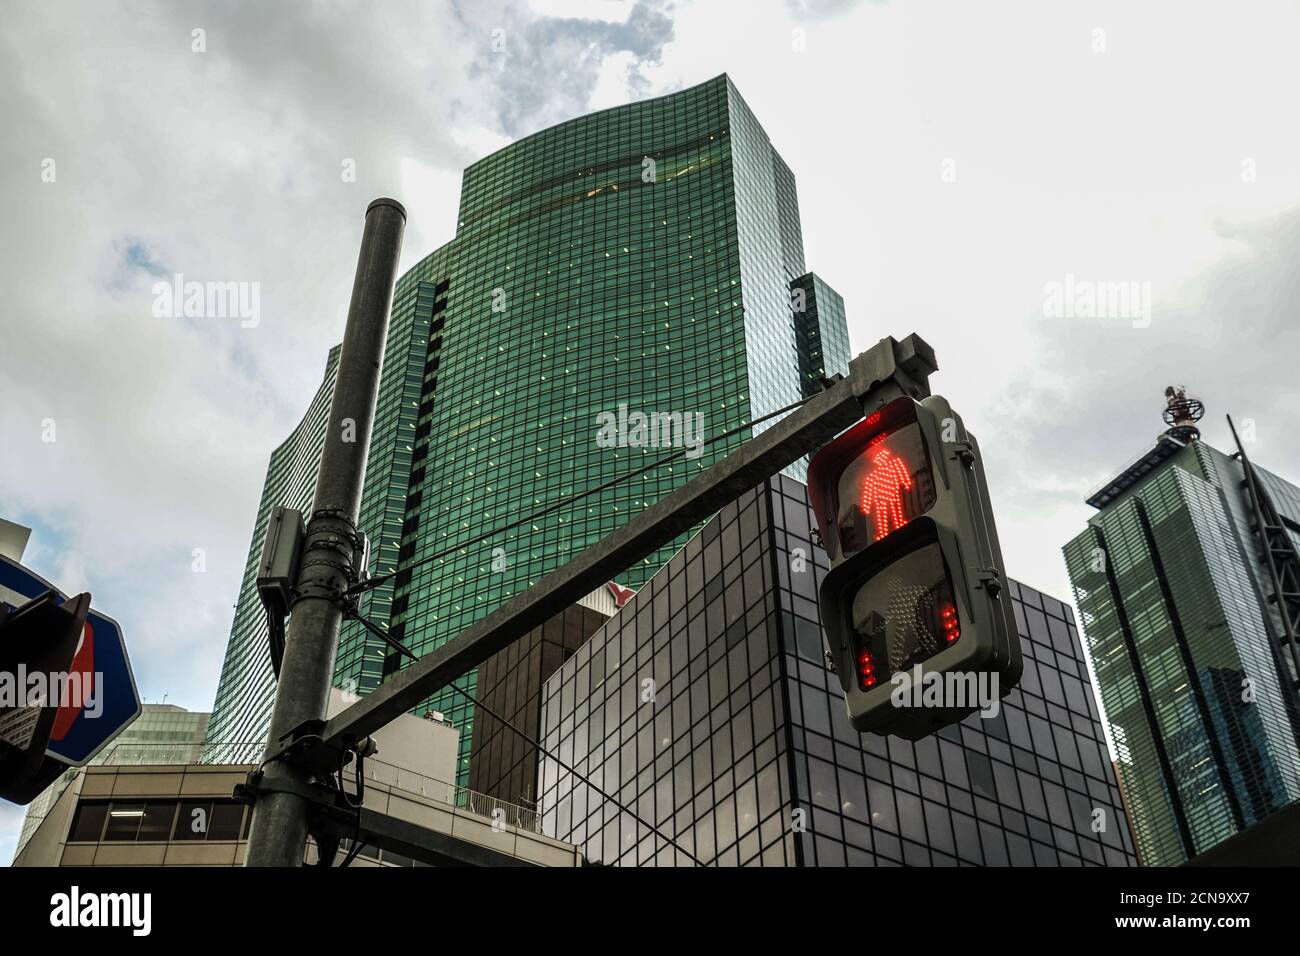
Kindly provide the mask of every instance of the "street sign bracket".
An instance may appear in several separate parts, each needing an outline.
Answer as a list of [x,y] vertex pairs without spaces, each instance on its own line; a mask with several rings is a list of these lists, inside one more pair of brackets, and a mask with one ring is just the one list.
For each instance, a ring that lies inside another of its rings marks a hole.
[[262,766],[274,760],[279,760],[302,767],[316,774],[332,773],[335,769],[347,766],[354,745],[332,746],[323,739],[322,734],[327,722],[323,719],[310,719],[298,725],[280,739],[280,748],[266,758]]

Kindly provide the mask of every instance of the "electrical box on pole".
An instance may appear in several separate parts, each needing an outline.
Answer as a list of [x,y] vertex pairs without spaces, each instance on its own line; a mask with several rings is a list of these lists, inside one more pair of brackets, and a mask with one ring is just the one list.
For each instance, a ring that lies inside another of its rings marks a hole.
[[814,454],[809,468],[809,493],[831,567],[819,591],[823,622],[852,725],[859,730],[919,739],[1005,695],[1020,680],[1023,664],[978,444],[943,396],[918,397],[888,386],[865,402],[866,418]]
[[302,512],[277,505],[269,517],[256,579],[256,588],[267,615],[269,650],[273,671],[279,678],[285,645],[285,621],[292,607],[294,590],[300,569],[305,528]]

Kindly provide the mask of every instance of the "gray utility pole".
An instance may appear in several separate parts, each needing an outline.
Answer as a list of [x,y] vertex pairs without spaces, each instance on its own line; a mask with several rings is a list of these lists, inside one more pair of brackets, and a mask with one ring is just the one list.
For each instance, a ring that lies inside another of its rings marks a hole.
[[[396,200],[380,198],[368,206],[312,513],[308,521],[268,741],[267,758],[279,750],[282,739],[307,722],[324,720],[334,668],[342,613],[342,596],[363,569],[351,567],[359,551],[356,527],[393,293],[406,219],[405,209]],[[281,759],[266,764],[263,791],[255,801],[246,859],[247,866],[301,866],[308,827],[312,776],[306,768]]]

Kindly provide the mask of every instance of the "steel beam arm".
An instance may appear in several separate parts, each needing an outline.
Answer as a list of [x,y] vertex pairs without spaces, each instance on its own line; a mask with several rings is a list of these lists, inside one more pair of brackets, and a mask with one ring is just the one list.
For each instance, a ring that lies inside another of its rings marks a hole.
[[[926,379],[937,367],[932,349],[915,334],[900,341],[888,336],[850,362],[849,374],[644,511],[635,518],[487,616],[396,674],[377,689],[327,722],[315,747],[323,766],[337,766],[336,754],[376,731],[615,576],[718,511],[721,507],[822,445],[862,418],[866,396],[884,384],[891,398],[901,392],[920,399],[929,393]],[[289,740],[271,743],[280,753],[293,747]]]

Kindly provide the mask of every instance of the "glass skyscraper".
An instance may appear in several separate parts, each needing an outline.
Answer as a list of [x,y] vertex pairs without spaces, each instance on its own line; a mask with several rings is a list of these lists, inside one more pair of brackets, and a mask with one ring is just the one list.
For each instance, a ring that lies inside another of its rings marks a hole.
[[[1023,680],[990,716],[975,714],[919,742],[859,733],[849,725],[838,678],[828,670],[817,593],[829,560],[811,536],[815,525],[804,484],[780,475],[723,508],[607,623],[553,674],[542,690],[542,740],[548,750],[590,780],[590,785],[543,755],[538,784],[544,833],[577,844],[589,861],[614,865],[692,865],[688,853],[710,866],[1133,865],[1133,846],[1071,611],[1066,604],[1012,581],[1009,589],[1025,660]],[[660,830],[659,836],[593,789],[603,790]]]
[[809,273],[795,279],[792,284],[792,304],[795,320],[796,340],[801,362],[801,375],[805,395],[811,395],[822,389],[821,380],[845,368],[852,356],[847,333],[847,322],[843,299],[816,274]]
[[[372,540],[373,571],[397,576],[365,597],[361,612],[420,654],[439,646],[744,441],[749,430],[702,448],[697,443],[799,400],[819,377],[847,371],[848,339],[840,297],[806,269],[794,177],[726,75],[681,92],[580,117],[527,137],[471,165],[464,173],[456,235],[398,279],[359,521]],[[227,671],[242,686],[219,691],[213,732],[238,736],[265,730],[271,701],[269,664],[252,678],[244,665],[266,660],[265,635],[249,572],[241,600]],[[402,664],[383,642],[352,622],[342,632],[335,683],[370,692]],[[671,446],[689,448],[682,458],[483,541],[479,536],[666,454]],[[474,705],[449,689],[427,703],[462,730],[458,783],[467,783]],[[626,571],[619,583],[639,587],[680,547],[680,540]],[[259,511],[259,531],[271,504],[296,505],[283,494]],[[473,694],[474,674],[457,683]],[[256,532],[250,565],[261,547]]]
[[272,453],[258,509],[235,614],[202,757],[204,763],[246,763],[260,761],[274,704],[275,680],[270,661],[267,617],[254,584],[271,511],[279,505],[310,514],[337,371],[340,346],[335,346],[328,354],[323,381],[302,420],[287,440]]
[[[1176,865],[1300,798],[1300,759],[1294,678],[1280,644],[1283,633],[1263,566],[1239,462],[1200,441],[1180,442],[1163,435],[1158,444],[1089,501],[1100,510],[1063,549],[1118,760],[1119,775],[1132,813],[1140,862],[1149,865]],[[1300,546],[1300,489],[1256,467],[1293,540]]]

